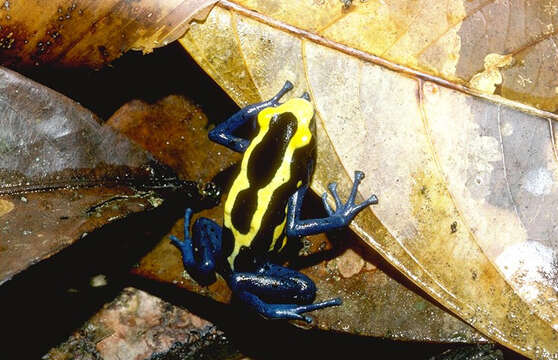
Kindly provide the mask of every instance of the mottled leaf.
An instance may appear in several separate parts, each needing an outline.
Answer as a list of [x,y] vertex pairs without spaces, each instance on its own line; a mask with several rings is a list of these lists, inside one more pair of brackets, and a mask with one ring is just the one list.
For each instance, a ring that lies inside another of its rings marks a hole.
[[181,177],[207,183],[219,172],[231,166],[240,159],[240,154],[225,152],[223,147],[209,140],[207,136],[208,120],[203,110],[186,97],[177,95],[170,95],[152,104],[137,100],[125,104],[116,111],[106,123],[132,140],[155,156],[158,160],[174,169]]
[[67,66],[88,66],[97,68],[109,63],[130,49],[151,52],[153,48],[163,46],[180,37],[188,27],[191,20],[202,19],[215,2],[214,0],[123,1],[119,0],[97,1],[93,0],[81,1],[70,0],[40,1],[23,1],[5,0],[0,5],[0,64],[13,67],[36,66],[44,64],[51,64]]
[[[316,108],[319,159],[312,187],[318,193],[323,194],[329,181],[338,180],[341,189],[349,190],[353,171],[359,169],[368,174],[360,189],[363,197],[377,193],[381,202],[355,219],[353,229],[387,260],[435,299],[492,339],[533,358],[558,358],[557,248],[555,231],[556,163],[553,122],[540,116],[556,116],[498,97],[485,95],[470,88],[375,57],[376,53],[404,64],[426,69],[425,59],[444,68],[447,60],[458,61],[447,73],[448,79],[456,80],[451,70],[460,61],[459,52],[447,53],[455,31],[445,31],[451,24],[466,23],[468,16],[444,16],[458,12],[460,3],[403,2],[396,4],[381,2],[353,2],[347,10],[339,1],[299,2],[292,6],[283,2],[224,2],[215,8],[204,23],[192,27],[181,42],[206,71],[241,105],[269,98],[289,79],[296,85],[293,95],[308,89]],[[478,69],[491,75],[509,64],[505,57],[491,56]],[[385,20],[400,16],[405,30],[389,35],[390,23],[377,23],[385,9]],[[511,2],[490,2],[470,9],[470,17],[491,6],[511,6]],[[531,22],[530,9],[518,12]],[[551,81],[550,77],[541,71],[540,80]],[[515,25],[502,33],[518,32]],[[496,34],[488,42],[499,43]],[[386,10],[398,6],[400,11]]]
[[[239,0],[221,2],[226,6],[239,5],[265,15],[284,24],[342,46],[346,46],[355,51],[361,51],[413,69],[457,83],[475,88],[480,76],[495,86],[481,87],[482,92],[492,93],[549,111],[558,109],[558,85],[555,74],[558,69],[558,52],[556,48],[556,39],[558,16],[558,2],[554,0],[537,0],[533,1],[517,0],[496,1],[486,0],[452,0],[444,2],[420,1],[366,1],[310,0],[293,2],[275,1]],[[493,60],[495,56],[507,57],[509,61],[500,62],[496,67]]]
[[128,214],[159,206],[163,200],[153,189],[168,187],[175,188],[185,186],[171,172],[160,165],[146,152],[108,127],[100,125],[93,114],[64,96],[6,69],[0,70],[0,284],[31,264],[51,255],[72,243],[88,232],[109,221],[121,218]]

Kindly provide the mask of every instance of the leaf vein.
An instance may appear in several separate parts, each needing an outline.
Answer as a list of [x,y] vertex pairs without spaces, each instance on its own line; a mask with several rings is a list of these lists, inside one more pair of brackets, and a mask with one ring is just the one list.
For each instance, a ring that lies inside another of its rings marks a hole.
[[498,104],[497,109],[497,120],[499,139],[500,146],[500,150],[502,154],[502,163],[504,178],[506,185],[507,192],[509,197],[515,213],[518,219],[525,229],[525,225],[523,222],[522,218],[516,205],[516,202],[513,195],[508,177],[507,171],[506,160],[504,145],[501,124],[501,105]]
[[227,0],[220,0],[217,6],[227,9],[232,10],[242,15],[256,20],[267,25],[306,39],[307,40],[317,44],[322,45],[376,65],[426,81],[429,81],[445,87],[451,89],[500,104],[503,104],[519,111],[541,117],[543,117],[558,121],[558,114],[543,110],[495,95],[484,93],[461,84],[454,83],[443,78],[416,70],[407,66],[401,65],[366,52],[331,40],[306,30],[298,28],[248,9]]
[[248,74],[254,86],[258,92],[260,99],[263,100],[263,97],[260,89],[254,78],[249,66],[248,65],[245,53],[244,52],[242,47],[242,43],[240,40],[240,36],[237,29],[235,12],[231,10],[231,25],[234,35],[234,36],[237,41],[237,45],[244,65]]

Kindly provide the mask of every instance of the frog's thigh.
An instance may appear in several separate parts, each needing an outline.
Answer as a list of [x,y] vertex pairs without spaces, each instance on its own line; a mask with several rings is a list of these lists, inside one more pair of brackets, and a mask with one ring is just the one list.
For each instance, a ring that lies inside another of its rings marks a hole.
[[241,293],[245,291],[257,296],[264,301],[271,303],[300,304],[309,304],[314,301],[316,293],[316,287],[313,281],[305,275],[294,270],[271,263],[267,263],[255,272],[236,272],[231,275],[230,287],[235,292]]

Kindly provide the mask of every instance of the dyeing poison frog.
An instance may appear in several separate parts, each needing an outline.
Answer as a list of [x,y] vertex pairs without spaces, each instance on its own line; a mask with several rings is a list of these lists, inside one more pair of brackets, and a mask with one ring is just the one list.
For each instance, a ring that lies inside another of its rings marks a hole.
[[[335,201],[336,209],[329,207],[326,192],[322,197],[324,207],[329,216],[321,219],[300,220],[301,205],[312,173],[315,156],[315,139],[314,109],[308,94],[279,103],[279,99],[294,86],[288,80],[281,90],[269,100],[245,107],[217,126],[209,134],[209,138],[238,152],[244,153],[238,173],[234,179],[225,204],[223,228],[208,218],[198,218],[194,224],[191,237],[189,231],[192,209],[186,209],[184,219],[184,242],[171,235],[171,241],[181,251],[184,268],[201,283],[209,284],[215,280],[215,271],[224,277],[235,296],[248,306],[267,318],[284,319],[297,319],[311,322],[311,317],[302,314],[310,311],[341,304],[341,299],[337,298],[315,303],[316,286],[310,278],[294,270],[278,265],[277,261],[288,239],[324,232],[347,226],[356,214],[366,207],[378,201],[375,194],[360,204],[354,204],[358,186],[365,174],[356,170],[354,183],[347,203],[343,204],[336,191],[336,183],[331,183],[328,187]],[[255,138],[249,140],[232,135],[238,128],[252,119],[257,119]]]

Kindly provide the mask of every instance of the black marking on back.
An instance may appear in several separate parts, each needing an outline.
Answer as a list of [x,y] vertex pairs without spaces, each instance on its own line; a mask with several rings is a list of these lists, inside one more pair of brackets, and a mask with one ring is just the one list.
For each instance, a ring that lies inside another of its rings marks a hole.
[[297,186],[299,181],[304,184],[308,182],[311,169],[308,168],[312,163],[313,152],[315,144],[312,137],[311,143],[303,147],[296,150],[293,155],[293,161],[291,164],[291,176],[289,180],[276,189],[270,201],[262,220],[262,224],[251,245],[256,254],[262,254],[269,251],[269,247],[273,239],[273,232],[275,228],[282,223],[286,215],[285,212],[290,197],[295,193],[299,186]]
[[227,258],[232,254],[234,247],[234,236],[231,230],[225,226],[223,226],[222,229],[222,245],[221,250],[224,257]]
[[[291,164],[291,176],[290,180],[279,187],[274,193],[262,220],[262,224],[254,239],[250,245],[250,251],[245,251],[238,254],[234,262],[235,271],[244,271],[243,267],[265,260],[268,256],[270,243],[273,241],[273,232],[276,226],[282,223],[286,215],[285,211],[290,197],[298,188],[297,184],[300,180],[305,185],[310,179],[313,164],[315,157],[315,138],[312,137],[311,142],[307,145],[296,150],[293,155],[293,161]],[[282,236],[272,251],[277,253],[281,245]]]
[[286,150],[290,141],[297,129],[297,119],[291,112],[287,112],[276,115],[272,118],[267,132],[262,140],[256,146],[253,150],[247,166],[247,175],[249,183],[249,187],[239,193],[235,201],[231,214],[231,220],[234,227],[241,233],[248,233],[251,221],[257,206],[257,191],[267,185],[273,178],[281,164]]

